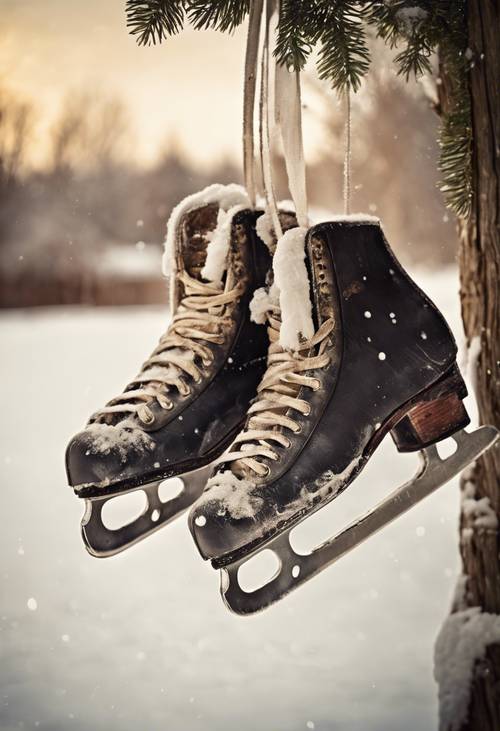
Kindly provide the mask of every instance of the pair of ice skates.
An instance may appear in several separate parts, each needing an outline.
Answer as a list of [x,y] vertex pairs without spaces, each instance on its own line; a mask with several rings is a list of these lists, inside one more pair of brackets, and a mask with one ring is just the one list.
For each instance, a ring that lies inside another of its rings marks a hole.
[[[470,422],[462,402],[467,392],[456,364],[456,343],[442,315],[405,272],[389,248],[377,219],[346,217],[305,229],[298,227],[293,212],[279,212],[283,236],[277,244],[266,215],[251,209],[244,190],[236,186],[212,186],[176,206],[169,223],[166,254],[172,274],[172,322],[148,361],[122,394],[108,403],[71,442],[67,451],[67,474],[76,494],[88,502],[81,529],[87,549],[95,556],[109,556],[123,550],[169,522],[193,503],[188,523],[200,554],[222,572],[222,594],[227,605],[238,614],[250,614],[271,604],[333,562],[442,485],[496,441],[496,429],[486,425],[468,434],[463,428]],[[289,533],[298,523],[335,498],[354,481],[388,431],[400,452],[420,451],[422,465],[414,478],[387,497],[380,505],[308,555],[297,554],[290,545]],[[133,490],[144,490],[148,504],[141,516],[119,530],[108,530],[101,519],[105,501]],[[280,565],[277,575],[255,592],[243,592],[238,582],[239,566],[265,547],[277,553]],[[162,502],[159,491],[162,481],[181,476],[185,488],[175,498]],[[454,454],[441,460],[434,445],[452,435],[458,446]]]

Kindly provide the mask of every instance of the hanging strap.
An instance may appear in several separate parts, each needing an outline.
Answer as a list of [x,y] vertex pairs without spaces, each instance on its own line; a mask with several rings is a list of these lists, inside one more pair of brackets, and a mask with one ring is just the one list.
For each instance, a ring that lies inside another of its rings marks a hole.
[[[273,178],[271,151],[271,137],[274,124],[281,137],[290,193],[293,200],[299,225],[308,227],[305,165],[302,136],[302,117],[300,79],[300,72],[291,72],[279,64],[270,64],[270,29],[273,17],[277,9],[277,0],[255,0],[251,1],[245,62],[243,129],[243,148],[245,184],[251,203],[255,208],[256,194],[254,140],[254,109],[261,23],[264,9],[264,31],[260,57],[259,134],[259,153],[266,203],[277,237],[281,238],[282,232],[278,214]],[[274,85],[270,81],[274,69]]]
[[295,205],[298,224],[302,227],[308,227],[306,181],[306,174],[303,145],[301,92],[299,71],[291,72],[283,66],[276,63],[275,96],[276,122],[281,135],[290,192]]
[[260,122],[259,126],[260,148],[260,157],[266,203],[267,208],[271,217],[276,236],[280,238],[282,234],[281,224],[280,224],[273,181],[271,154],[269,99],[270,88],[269,79],[270,75],[269,52],[269,33],[271,21],[275,8],[274,0],[266,0],[265,27],[261,58],[261,74],[259,114]]
[[[259,112],[259,152],[266,202],[278,239],[281,233],[273,181],[271,153],[271,128],[274,122],[281,137],[290,193],[294,202],[299,226],[308,227],[305,159],[303,146],[300,71],[293,72],[276,63],[274,85],[270,84],[271,69],[270,58],[270,25],[277,6],[277,0],[265,0],[265,29],[260,61],[261,70]],[[259,50],[260,29],[264,6],[264,0],[251,0],[245,64],[243,127],[244,170],[245,184],[252,206],[256,205],[255,159],[254,148],[254,111]],[[351,159],[352,155],[351,132],[351,90],[348,86],[345,97],[346,110],[343,199],[345,216],[350,214],[351,193]],[[270,118],[274,100],[274,121]]]
[[254,112],[258,58],[260,29],[263,4],[263,0],[252,0],[250,11],[245,60],[245,66],[243,116],[243,160],[245,185],[252,207],[255,208],[256,200],[254,137]]
[[345,134],[344,176],[344,187],[343,191],[344,201],[344,213],[346,216],[350,215],[351,189],[351,105],[351,95],[350,88],[348,85],[346,92],[346,111]]

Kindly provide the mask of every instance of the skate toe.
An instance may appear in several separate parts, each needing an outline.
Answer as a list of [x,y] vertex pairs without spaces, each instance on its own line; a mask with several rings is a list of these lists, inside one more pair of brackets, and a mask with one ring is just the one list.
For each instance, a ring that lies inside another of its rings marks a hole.
[[66,455],[66,466],[69,484],[76,489],[86,486],[105,486],[125,478],[130,470],[131,466],[154,448],[154,444],[148,435],[138,429],[126,428],[120,425],[91,424],[72,438],[67,448]]
[[111,452],[104,454],[97,451],[93,433],[87,430],[83,430],[72,438],[67,448],[66,455],[66,466],[69,484],[75,488],[91,485],[98,485],[110,479],[119,470],[119,460],[113,458]]
[[189,517],[189,527],[199,551],[204,559],[218,559],[241,549],[253,541],[260,535],[262,524],[260,513],[265,501],[257,494],[258,488],[249,481],[238,478],[229,472],[217,474],[209,480],[206,490],[191,510]]

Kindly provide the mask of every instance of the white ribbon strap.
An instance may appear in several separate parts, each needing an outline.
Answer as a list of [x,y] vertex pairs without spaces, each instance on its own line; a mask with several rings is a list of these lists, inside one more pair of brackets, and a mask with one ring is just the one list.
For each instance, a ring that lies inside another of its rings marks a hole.
[[275,10],[275,4],[273,0],[266,0],[265,27],[261,61],[260,113],[260,154],[266,202],[277,238],[282,237],[282,231],[278,213],[274,188],[272,171],[269,108],[269,67],[269,34],[271,20]]
[[245,66],[243,116],[243,160],[245,185],[252,207],[255,208],[256,198],[254,143],[254,112],[258,58],[261,17],[263,6],[263,0],[252,0],[250,11],[245,60]]
[[275,105],[276,123],[280,131],[282,140],[290,193],[295,205],[298,224],[302,227],[308,227],[306,182],[306,174],[303,145],[300,76],[300,71],[290,71],[281,65],[276,64],[275,89]]
[[[300,72],[291,71],[278,64],[271,68],[270,59],[270,30],[273,17],[276,12],[277,0],[265,0],[264,35],[261,46],[260,63],[259,140],[260,161],[267,207],[278,239],[282,234],[274,190],[271,151],[271,135],[275,125],[281,137],[290,193],[294,202],[299,226],[308,227],[305,162],[303,146]],[[245,183],[251,203],[255,208],[256,191],[254,153],[254,107],[261,21],[264,8],[264,0],[252,0],[251,4],[246,48],[243,123],[243,150]],[[274,85],[270,80],[274,69]]]
[[345,145],[344,168],[344,188],[343,192],[344,198],[344,215],[350,215],[351,187],[351,97],[350,88],[348,85],[346,92],[346,111],[345,134]]

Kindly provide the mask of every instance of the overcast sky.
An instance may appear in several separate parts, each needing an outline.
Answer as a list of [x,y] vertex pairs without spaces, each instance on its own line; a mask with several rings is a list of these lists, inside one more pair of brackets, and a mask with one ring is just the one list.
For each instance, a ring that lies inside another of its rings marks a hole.
[[38,127],[35,154],[40,159],[47,147],[47,132],[65,94],[84,89],[95,88],[121,96],[130,107],[132,122],[137,141],[136,154],[142,160],[152,158],[160,145],[174,135],[191,156],[206,162],[229,155],[240,156],[241,88],[244,47],[244,30],[231,37],[217,33],[188,30],[158,47],[142,48],[127,33],[123,0],[0,0],[0,83],[35,100],[43,120]]

